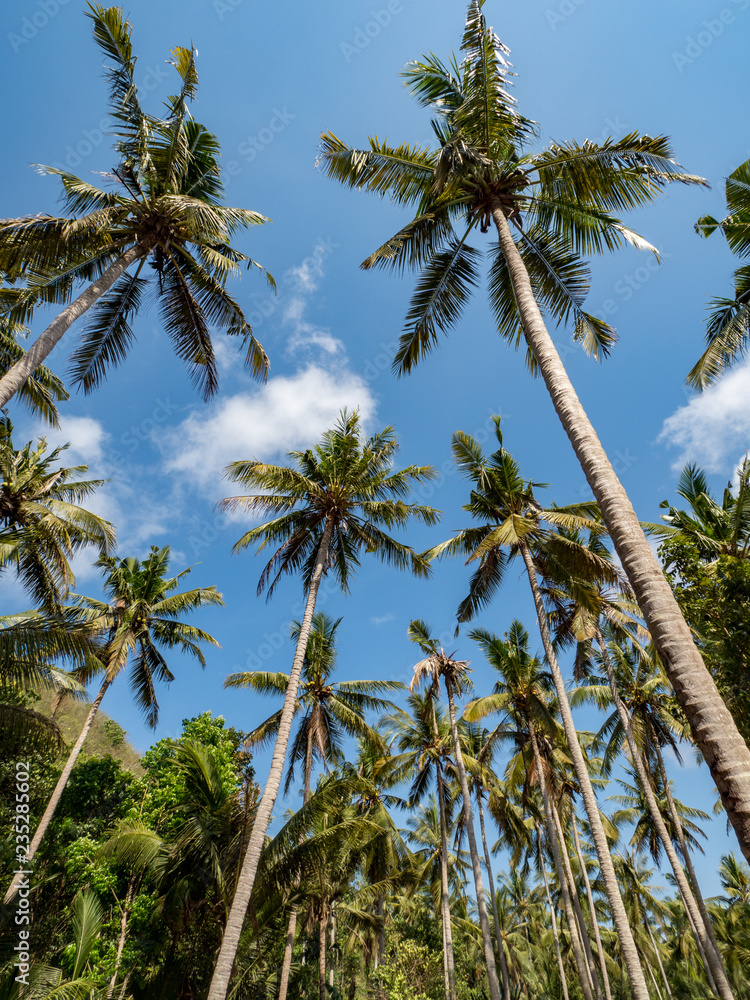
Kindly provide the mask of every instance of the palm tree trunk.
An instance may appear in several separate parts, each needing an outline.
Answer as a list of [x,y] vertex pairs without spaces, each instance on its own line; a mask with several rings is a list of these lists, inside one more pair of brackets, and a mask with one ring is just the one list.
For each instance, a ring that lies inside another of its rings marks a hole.
[[327,920],[325,916],[321,915],[319,922],[319,1000],[326,1000],[326,956]]
[[[653,821],[670,863],[701,952],[709,981],[713,983],[722,1000],[733,1000],[733,995],[707,912],[703,917],[677,854],[652,788],[651,782],[645,768],[642,756],[633,736],[631,717],[619,693],[614,669],[601,633],[597,629],[597,643],[601,652],[613,699],[625,736],[630,756],[641,786]],[[675,809],[671,817],[680,821]],[[666,780],[666,772],[662,770],[662,780]],[[683,831],[680,824],[677,836]],[[657,745],[657,754],[661,756]]]
[[[443,926],[446,984],[446,992],[447,1000],[456,1000],[455,967],[450,907],[447,861],[448,857],[447,842],[447,828],[445,812],[444,791],[442,773],[438,762],[437,769],[437,785],[441,833],[441,850],[440,854],[441,870],[441,909]],[[436,731],[436,721],[433,713],[433,722]]]
[[330,937],[331,959],[329,967],[329,986],[333,989],[335,982],[335,972],[334,957],[336,926],[334,907],[331,908],[330,923]]
[[[298,914],[298,904],[294,901],[291,906],[287,930],[284,954],[279,982],[278,1000],[286,1000],[290,975]],[[303,808],[307,803],[310,796],[312,748],[312,739],[308,737],[306,752],[303,792]]]
[[4,407],[7,403],[28,380],[45,360],[70,326],[105,294],[133,262],[149,252],[154,243],[147,244],[142,241],[126,251],[95,281],[58,315],[23,356],[0,380],[0,407]]
[[645,924],[661,975],[668,997],[672,1000],[672,993],[667,976],[666,976],[661,957],[657,944],[654,938],[652,930],[648,919],[645,919]]
[[492,907],[497,951],[501,967],[504,1000],[511,1000],[509,976],[498,912],[496,895],[490,855],[487,842],[484,814],[482,803],[482,790],[480,785],[477,790],[477,800],[481,834]]
[[561,854],[561,847],[553,819],[541,755],[532,721],[527,718],[534,759],[543,801],[548,841],[551,849],[562,897],[564,909],[568,924],[572,949],[584,1000],[593,1000],[593,992],[591,988],[588,971],[578,936],[575,916]]
[[[26,862],[31,862],[34,858],[59,803],[61,797],[86,739],[89,733],[103,698],[111,682],[110,676],[106,676],[96,698],[92,704],[81,732],[67,760],[43,815],[35,832],[27,851]],[[24,877],[23,874],[16,874],[13,879],[4,897],[3,904],[7,905],[12,902]]]
[[452,681],[446,676],[445,681],[448,700],[450,722],[456,759],[463,799],[464,820],[468,835],[479,917],[491,1000],[500,1000],[500,990],[485,897],[480,863],[473,822],[470,794],[457,726]]
[[288,686],[283,706],[268,780],[260,801],[223,937],[208,995],[206,1000],[226,1000],[241,933],[253,888],[259,860],[268,826],[281,782],[299,682],[320,583],[326,567],[334,523],[329,517],[326,521],[311,580]]
[[[674,824],[684,859],[688,869],[688,875],[702,922],[708,938],[707,951],[713,951],[728,986],[728,977],[722,955],[715,935],[711,918],[707,910],[684,834],[683,826],[675,805],[660,746],[657,739],[654,743],[659,768],[672,820]],[[716,984],[721,988],[720,978]]]
[[527,544],[522,540],[520,547],[532,592],[544,649],[554,682],[564,729],[572,761],[583,799],[615,928],[617,932],[635,1000],[649,1000],[648,988],[620,892],[608,844],[588,770],[578,739],[564,682],[550,637],[547,620],[533,560]]
[[279,1000],[286,1000],[287,993],[292,961],[298,913],[298,908],[297,903],[293,903],[290,910],[286,936],[284,954],[279,982],[279,991],[278,996]]
[[580,936],[588,966],[591,984],[596,994],[597,1000],[602,1000],[602,989],[597,972],[596,965],[591,947],[589,935],[580,901],[578,889],[571,866],[567,845],[559,815],[554,799],[550,799],[550,803],[561,847],[561,852],[579,928]]
[[647,967],[658,998],[658,1000],[664,1000],[662,994],[650,963],[646,962],[646,967]]
[[571,811],[571,821],[574,837],[575,847],[584,882],[586,889],[591,918],[592,927],[594,932],[603,984],[607,1000],[612,1000],[611,988],[608,975],[605,956],[590,881],[582,853],[575,814]]
[[[507,264],[526,339],[533,352],[559,418],[577,456],[602,513],[602,517],[629,580],[679,702],[688,719],[697,744],[708,765],[746,859],[750,862],[750,753],[700,656],[670,587],[646,539],[635,512],[581,404],[547,330],[535,299],[529,276],[510,231],[506,216],[498,199],[491,208],[502,252]],[[641,973],[638,991],[647,989]],[[628,945],[631,962],[634,957]]]
[[378,894],[377,906],[378,924],[378,942],[377,949],[380,961],[384,961],[386,948],[385,915],[385,909],[384,894],[381,890]]
[[553,935],[564,1000],[569,1000],[569,996],[567,983],[562,955],[556,914],[555,909],[551,895],[543,854],[543,850],[539,827],[536,823],[537,838],[539,846],[539,851],[540,865],[550,912]]

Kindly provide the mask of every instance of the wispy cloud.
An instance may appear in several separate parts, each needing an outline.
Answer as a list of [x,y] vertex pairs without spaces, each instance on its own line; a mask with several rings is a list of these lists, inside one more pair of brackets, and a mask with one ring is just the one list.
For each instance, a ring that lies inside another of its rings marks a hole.
[[738,453],[746,451],[750,443],[750,358],[727,374],[715,385],[696,396],[665,420],[658,441],[681,450],[672,467],[677,469],[687,462],[695,462],[710,472],[726,472],[734,468]]
[[379,626],[384,624],[395,619],[395,615],[392,613],[388,613],[382,616],[374,616],[370,618],[370,623],[376,626]]
[[285,283],[290,287],[290,296],[286,299],[282,317],[283,323],[292,329],[287,344],[287,353],[292,356],[302,353],[318,352],[327,355],[344,357],[345,353],[343,342],[334,336],[328,328],[318,326],[310,322],[306,317],[312,298],[317,290],[324,271],[325,250],[322,245],[298,266],[288,270],[285,275]]

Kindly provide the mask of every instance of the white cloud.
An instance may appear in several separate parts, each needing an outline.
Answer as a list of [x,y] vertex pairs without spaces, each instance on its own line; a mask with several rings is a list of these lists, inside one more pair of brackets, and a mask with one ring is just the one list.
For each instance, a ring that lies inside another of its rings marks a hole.
[[738,451],[747,448],[750,441],[750,360],[728,373],[716,384],[695,397],[665,420],[658,441],[680,449],[679,457],[672,467],[678,470],[685,462],[695,462],[709,472],[725,472],[729,470]]
[[392,613],[388,613],[382,616],[375,616],[371,617],[370,621],[372,625],[378,626],[382,625],[386,623],[395,619],[395,615]]
[[63,464],[70,464],[71,457],[81,464],[92,465],[102,459],[104,446],[109,436],[100,422],[90,417],[61,416],[59,428],[52,428],[44,432],[51,449],[69,442],[70,447],[64,453]]
[[253,459],[269,460],[290,450],[307,447],[315,443],[323,432],[330,428],[343,408],[358,409],[364,422],[375,414],[375,401],[364,379],[346,370],[329,372],[313,365],[293,375],[271,378],[266,385],[252,393],[242,393],[223,400],[210,410],[198,409],[170,433],[162,435],[160,443],[166,458],[166,471],[184,474],[200,487],[215,495],[225,491],[221,483],[224,468],[232,461]]

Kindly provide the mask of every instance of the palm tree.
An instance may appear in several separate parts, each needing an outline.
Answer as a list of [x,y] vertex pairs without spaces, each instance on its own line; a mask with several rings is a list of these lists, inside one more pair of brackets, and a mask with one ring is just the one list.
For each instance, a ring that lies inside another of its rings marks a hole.
[[[473,483],[469,503],[464,507],[480,522],[480,526],[461,531],[452,539],[430,550],[429,557],[463,552],[480,564],[471,581],[469,594],[459,607],[459,620],[467,620],[487,601],[499,584],[508,559],[519,555],[523,561],[535,606],[540,634],[555,690],[568,749],[585,807],[612,915],[621,944],[632,986],[638,1000],[646,1000],[648,990],[620,895],[605,830],[600,815],[586,760],[578,738],[564,681],[552,641],[539,577],[558,579],[567,572],[580,576],[595,575],[597,579],[617,580],[618,574],[608,561],[555,528],[596,531],[601,527],[591,515],[593,504],[544,510],[534,496],[534,483],[523,479],[518,465],[504,447],[499,418],[494,418],[499,449],[486,458],[478,442],[468,435],[458,432],[453,436],[453,453],[457,466]],[[532,730],[532,744],[537,738]]]
[[481,14],[484,0],[470,0],[462,48],[464,61],[446,64],[432,54],[408,65],[404,75],[420,105],[433,108],[440,149],[403,145],[394,147],[373,137],[368,150],[353,150],[330,133],[322,135],[321,163],[328,175],[351,187],[391,197],[398,204],[416,207],[416,217],[370,256],[363,267],[416,268],[420,273],[395,365],[404,373],[437,344],[438,332],[454,326],[477,280],[479,252],[467,242],[477,227],[486,232],[493,223],[499,236],[489,277],[490,300],[502,337],[517,345],[526,342],[530,366],[542,375],[561,423],[577,455],[681,705],[686,714],[746,856],[750,861],[750,753],[699,654],[672,592],[638,522],[638,518],[580,402],[545,325],[540,306],[558,323],[574,317],[576,338],[595,356],[606,356],[615,338],[610,326],[582,311],[588,286],[588,271],[580,255],[612,250],[626,242],[653,250],[612,214],[651,202],[669,182],[706,183],[683,172],[673,158],[668,139],[631,133],[619,141],[554,143],[539,154],[524,151],[535,132],[533,123],[519,115],[509,94],[507,51]]
[[516,761],[511,761],[508,770],[511,774],[520,770],[524,790],[534,782],[538,783],[542,796],[548,843],[554,862],[570,933],[572,951],[585,1000],[594,1000],[586,962],[579,940],[573,901],[562,855],[565,845],[560,841],[554,818],[550,790],[553,771],[548,758],[559,753],[554,737],[559,728],[552,702],[553,680],[551,675],[528,650],[529,635],[520,622],[514,620],[504,640],[484,630],[474,630],[470,635],[479,645],[490,664],[500,675],[492,694],[475,700],[466,707],[465,716],[470,721],[477,721],[490,714],[499,713],[512,725],[503,727],[503,735],[514,740],[517,746]]
[[408,700],[409,712],[400,708],[381,719],[380,724],[392,745],[399,753],[390,757],[387,766],[389,771],[413,776],[409,794],[409,805],[411,809],[423,799],[434,778],[439,820],[440,902],[443,939],[445,1000],[456,1000],[455,964],[450,904],[449,862],[447,841],[450,823],[451,803],[447,788],[446,774],[453,765],[452,732],[435,697],[435,691],[431,690],[422,697],[412,692]]
[[[716,297],[711,301],[706,333],[707,348],[688,375],[687,382],[701,389],[716,381],[737,359],[745,354],[750,343],[750,264],[738,267],[734,274],[735,293],[733,298]],[[720,221],[710,216],[704,216],[696,223],[696,231],[705,238],[718,231],[723,233],[731,251],[741,258],[750,257],[750,159],[739,166],[726,180],[725,188],[728,216]]]
[[[321,612],[313,616],[294,712],[304,714],[292,744],[285,791],[289,792],[297,762],[303,762],[303,806],[309,800],[313,760],[317,758],[327,769],[329,764],[342,759],[342,740],[344,735],[369,740],[374,744],[381,743],[378,733],[365,723],[364,710],[383,712],[394,707],[392,703],[376,696],[378,692],[395,691],[404,688],[399,682],[381,681],[358,681],[330,682],[336,663],[336,633],[341,619],[336,621]],[[288,674],[255,671],[231,674],[225,681],[225,687],[249,688],[256,693],[286,695],[289,683]],[[290,910],[284,958],[279,983],[278,1000],[286,999],[297,920],[297,904],[293,903]],[[267,743],[277,735],[281,716],[279,710],[248,735],[247,747],[255,747]],[[301,626],[296,621],[292,627],[291,637],[296,642],[299,638]]]
[[[160,120],[142,110],[137,90],[130,27],[120,8],[91,3],[87,15],[92,19],[94,39],[110,63],[106,68],[119,162],[110,175],[114,186],[104,190],[61,169],[46,167],[44,172],[60,176],[67,217],[32,216],[0,222],[0,271],[12,282],[24,277],[26,290],[11,289],[0,292],[0,302],[12,322],[26,322],[37,304],[69,303],[29,349],[0,380],[0,406],[4,406],[36,370],[75,321],[93,307],[89,322],[72,360],[73,381],[87,391],[96,388],[110,367],[122,362],[134,338],[130,322],[151,288],[159,298],[164,326],[176,352],[207,399],[219,385],[209,327],[214,326],[240,338],[247,349],[246,361],[255,376],[265,376],[269,363],[237,303],[224,288],[228,277],[239,272],[240,265],[260,266],[229,244],[236,231],[268,221],[256,212],[221,205],[220,149],[216,137],[193,119],[188,106],[198,93],[194,49],[174,48],[171,61],[180,78],[179,94],[167,99],[167,116]],[[88,286],[70,303],[75,288],[83,282]]]
[[[682,510],[664,501],[659,505],[668,512],[662,515],[663,524],[647,524],[648,531],[666,541],[673,539],[694,546],[701,560],[711,563],[721,554],[750,559],[750,459],[745,458],[740,466],[736,491],[729,483],[722,496],[721,504],[712,496],[705,472],[692,463],[683,468],[676,491],[689,505],[689,510]],[[668,545],[664,551],[667,569],[671,563],[671,551]]]
[[[609,733],[610,741],[606,756],[612,761],[625,742],[645,801],[647,825],[656,843],[662,845],[667,855],[699,946],[707,964],[707,974],[725,1000],[731,1000],[732,992],[710,918],[692,862],[678,805],[673,798],[660,746],[667,745],[680,757],[675,734],[681,730],[680,720],[674,716],[670,688],[648,650],[635,645],[605,644],[597,626],[597,634],[602,662],[607,673],[608,685],[598,685],[593,678],[580,690],[581,696],[594,700],[601,707],[615,706],[615,710],[603,724],[600,734]],[[688,869],[689,881],[678,859],[673,840],[679,847]],[[649,761],[649,756],[656,757],[656,775]],[[664,795],[664,809],[657,797]]]
[[106,554],[114,545],[115,531],[109,522],[80,506],[80,502],[90,496],[103,484],[103,480],[81,480],[81,476],[88,471],[88,466],[62,467],[58,463],[68,444],[48,451],[45,438],[40,439],[35,446],[30,441],[21,449],[15,449],[12,438],[13,426],[8,418],[2,418],[0,425],[0,570],[12,566],[35,603],[54,612],[74,579],[69,559],[90,544]]
[[468,834],[478,910],[490,991],[491,1000],[500,1000],[500,991],[492,941],[471,806],[471,799],[457,725],[455,705],[455,694],[461,694],[470,688],[467,676],[468,661],[460,661],[447,654],[438,641],[430,635],[430,627],[425,621],[415,620],[410,623],[408,634],[411,641],[417,644],[426,657],[414,665],[413,689],[425,681],[438,691],[441,678],[446,689],[453,746],[463,800],[464,824]]
[[253,460],[233,463],[228,470],[229,478],[259,492],[222,501],[222,509],[270,513],[279,516],[246,532],[234,547],[237,552],[257,542],[260,551],[273,544],[280,545],[264,569],[258,585],[259,593],[267,588],[269,599],[283,574],[301,571],[307,598],[280,718],[269,776],[259,807],[219,954],[207,1000],[225,1000],[240,936],[252,891],[265,834],[280,785],[300,678],[320,583],[325,572],[332,570],[345,592],[363,549],[391,564],[425,577],[430,571],[424,559],[382,530],[405,526],[412,518],[427,524],[436,522],[438,513],[428,506],[405,502],[413,485],[435,477],[433,468],[412,465],[400,471],[392,471],[397,444],[392,427],[368,438],[363,437],[358,414],[344,412],[315,448],[302,452],[289,452],[297,467],[274,466]]
[[476,799],[491,902],[496,943],[502,974],[504,1000],[510,1000],[510,980],[504,945],[504,937],[498,909],[490,850],[488,846],[484,810],[484,793],[488,793],[488,805],[491,814],[508,839],[517,846],[528,839],[529,832],[525,826],[519,809],[509,794],[506,786],[499,781],[493,770],[493,760],[498,744],[496,734],[469,723],[465,723],[464,741],[470,755],[476,759],[481,769],[467,775],[468,784]]
[[[138,704],[151,728],[156,726],[159,711],[154,681],[171,682],[174,678],[161,650],[179,649],[195,657],[203,667],[206,661],[199,645],[206,642],[218,647],[218,642],[206,632],[181,621],[181,617],[204,606],[224,603],[214,586],[175,593],[180,581],[190,570],[184,570],[173,578],[167,577],[171,549],[152,547],[149,556],[143,562],[131,557],[119,560],[112,556],[101,556],[97,563],[105,572],[104,591],[110,602],[81,597],[79,603],[92,631],[103,638],[99,660],[87,663],[87,673],[103,672],[103,681],[27,850],[27,862],[32,861],[45,834],[107,690],[130,661],[132,687]],[[17,892],[21,876],[15,875],[3,902],[9,903]]]

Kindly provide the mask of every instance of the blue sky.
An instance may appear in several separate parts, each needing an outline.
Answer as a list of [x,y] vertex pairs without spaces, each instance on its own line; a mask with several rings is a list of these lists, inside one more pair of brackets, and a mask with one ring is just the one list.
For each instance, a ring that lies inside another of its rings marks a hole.
[[[288,669],[292,654],[285,626],[300,613],[301,586],[290,579],[268,604],[254,596],[262,562],[250,553],[230,555],[244,525],[218,517],[213,503],[232,492],[220,475],[229,461],[254,457],[281,462],[287,449],[309,446],[345,406],[359,406],[369,429],[394,424],[401,444],[400,463],[435,464],[443,475],[421,498],[444,512],[440,528],[411,530],[407,540],[421,550],[464,524],[465,487],[450,466],[450,437],[456,429],[487,435],[491,413],[502,413],[506,442],[529,478],[553,484],[548,496],[564,504],[589,493],[544,390],[496,335],[480,292],[452,336],[406,380],[391,377],[390,363],[410,294],[411,279],[361,272],[357,264],[405,221],[400,209],[338,187],[315,169],[317,136],[327,128],[355,146],[373,134],[395,141],[430,142],[429,118],[410,98],[397,75],[407,60],[429,50],[445,55],[460,44],[465,4],[408,0],[257,4],[247,0],[133,0],[124,8],[132,21],[142,99],[154,112],[174,87],[174,73],[165,61],[173,44],[196,45],[201,83],[194,116],[216,132],[223,146],[227,203],[258,210],[274,221],[242,236],[237,244],[276,275],[280,294],[272,298],[260,277],[247,274],[233,287],[271,358],[272,375],[264,389],[245,376],[232,345],[220,342],[221,392],[210,405],[202,404],[170,350],[154,309],[137,320],[138,341],[127,362],[92,396],[75,395],[63,409],[63,432],[48,437],[72,442],[72,455],[109,482],[95,503],[118,527],[121,555],[144,555],[150,544],[173,546],[175,571],[193,563],[192,585],[217,584],[227,604],[194,619],[222,641],[203,671],[190,662],[175,662],[176,683],[159,693],[162,718],[153,735],[134,710],[124,678],[113,687],[104,706],[127,730],[138,748],[179,731],[181,719],[209,709],[248,730],[275,708],[269,701],[222,687],[225,675],[240,669]],[[627,221],[662,251],[662,265],[631,249],[595,263],[589,306],[615,323],[622,339],[608,362],[598,367],[573,346],[565,329],[554,334],[581,398],[643,520],[657,520],[660,500],[672,496],[681,463],[693,459],[708,468],[718,489],[729,479],[750,438],[750,365],[742,365],[701,398],[686,390],[683,377],[700,352],[705,301],[729,290],[732,259],[719,237],[702,242],[692,228],[703,213],[723,214],[723,178],[750,155],[744,95],[750,0],[597,3],[592,0],[488,0],[484,11],[512,52],[520,110],[541,123],[541,140],[619,137],[632,130],[671,134],[679,161],[711,182],[711,190],[682,188]],[[56,211],[56,182],[33,171],[32,163],[64,165],[83,176],[112,167],[100,57],[79,0],[16,0],[0,9],[0,65],[5,143],[0,175],[3,217]],[[459,564],[440,564],[430,582],[416,581],[365,559],[350,597],[326,591],[322,607],[344,620],[340,629],[340,677],[408,679],[415,654],[404,636],[410,617],[428,618],[437,632],[451,629],[468,574]],[[515,616],[533,626],[533,608],[519,572],[513,571],[482,624],[501,633]],[[714,799],[707,771],[691,765],[676,776],[680,796],[709,810]],[[713,823],[704,867],[711,889],[718,854],[734,847],[719,821]],[[473,658],[478,687],[490,679],[467,639],[461,641],[460,655]],[[13,409],[20,441],[40,431],[21,410]],[[78,590],[96,592],[97,576],[80,560]],[[17,610],[24,598],[5,580],[1,595],[7,611]],[[70,343],[52,354],[52,366],[63,375]],[[267,760],[258,756],[258,777],[264,781]]]

